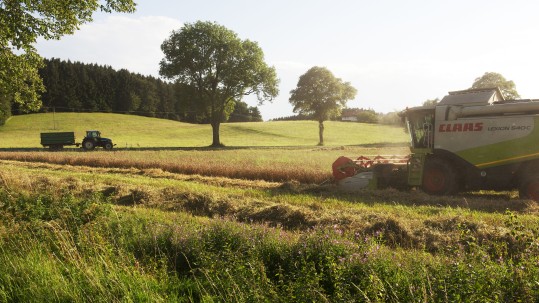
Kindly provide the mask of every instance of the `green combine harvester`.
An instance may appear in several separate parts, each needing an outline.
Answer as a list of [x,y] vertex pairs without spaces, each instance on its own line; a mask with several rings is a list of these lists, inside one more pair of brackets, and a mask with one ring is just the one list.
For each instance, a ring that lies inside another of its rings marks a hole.
[[388,157],[360,157],[356,159],[341,157],[333,163],[333,175],[341,189],[352,191],[364,188],[384,188],[388,187],[403,188],[418,187],[429,194],[438,195],[449,195],[460,191],[485,189],[494,190],[519,190],[520,197],[539,201],[539,100],[505,100],[497,87],[490,89],[476,89],[451,92],[436,105],[408,108],[401,113],[409,131],[411,142],[409,155]]

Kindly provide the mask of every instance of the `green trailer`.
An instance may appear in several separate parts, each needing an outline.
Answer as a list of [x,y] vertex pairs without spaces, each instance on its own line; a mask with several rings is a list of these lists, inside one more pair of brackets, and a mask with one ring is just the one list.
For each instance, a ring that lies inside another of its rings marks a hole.
[[75,142],[75,132],[51,132],[49,133],[40,133],[41,139],[41,145],[46,148],[55,149],[61,149],[65,146],[74,145],[78,147],[81,144]]

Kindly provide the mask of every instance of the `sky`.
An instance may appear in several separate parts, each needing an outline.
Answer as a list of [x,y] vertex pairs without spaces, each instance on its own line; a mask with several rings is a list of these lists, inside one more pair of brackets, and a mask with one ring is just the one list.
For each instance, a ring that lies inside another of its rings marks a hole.
[[[138,10],[132,14],[114,14],[96,13],[92,23],[85,24],[73,35],[64,37],[60,40],[39,40],[35,47],[43,57],[107,65],[137,73],[159,77],[159,63],[163,57],[160,46],[173,30],[180,30],[184,23],[192,23],[200,20],[216,22],[237,33],[239,38],[256,41],[263,50],[267,64],[276,68],[280,93],[271,103],[267,102],[259,107],[265,120],[294,115],[293,109],[288,100],[301,75],[314,66],[325,66],[337,77],[352,84],[357,90],[356,98],[348,102],[348,107],[366,108],[385,113],[420,105],[426,100],[444,97],[448,92],[470,88],[476,78],[487,72],[496,72],[515,82],[517,90],[522,98],[539,98],[539,17],[539,1],[529,0],[443,0],[274,0],[270,1],[240,0],[135,0]],[[256,98],[247,97],[244,101],[257,106]]]

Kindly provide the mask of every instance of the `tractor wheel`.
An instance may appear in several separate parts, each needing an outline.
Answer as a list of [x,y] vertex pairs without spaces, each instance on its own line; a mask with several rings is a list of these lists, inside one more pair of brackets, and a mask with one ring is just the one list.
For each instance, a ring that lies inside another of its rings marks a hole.
[[426,160],[423,175],[422,188],[426,193],[434,195],[446,195],[455,193],[458,189],[455,169],[446,161],[436,158],[431,158]]
[[83,142],[83,148],[86,150],[93,150],[95,147],[95,145],[93,141],[88,140],[88,141]]
[[539,201],[539,176],[531,176],[526,178],[525,178],[521,185],[520,184],[519,193],[519,197],[522,199],[530,199],[535,201]]
[[112,143],[108,142],[103,146],[105,150],[111,150],[113,147]]

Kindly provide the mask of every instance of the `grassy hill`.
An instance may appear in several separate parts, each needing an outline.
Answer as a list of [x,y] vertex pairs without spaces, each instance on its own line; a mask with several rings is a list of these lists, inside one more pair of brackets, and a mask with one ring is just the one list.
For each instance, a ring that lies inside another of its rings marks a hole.
[[[96,129],[101,131],[103,136],[111,138],[118,148],[127,147],[203,147],[211,144],[212,134],[211,126],[185,123],[162,119],[117,114],[95,113],[49,113],[17,116],[10,118],[6,124],[0,128],[0,148],[21,148],[40,147],[40,132],[75,131],[78,143],[82,140],[86,130]],[[277,122],[239,123],[225,123],[221,125],[221,141],[227,146],[315,146],[318,142],[318,123],[314,121],[281,121]],[[409,140],[402,128],[380,125],[326,121],[324,137],[327,146],[345,146],[386,143],[390,144],[401,143],[405,144]]]

